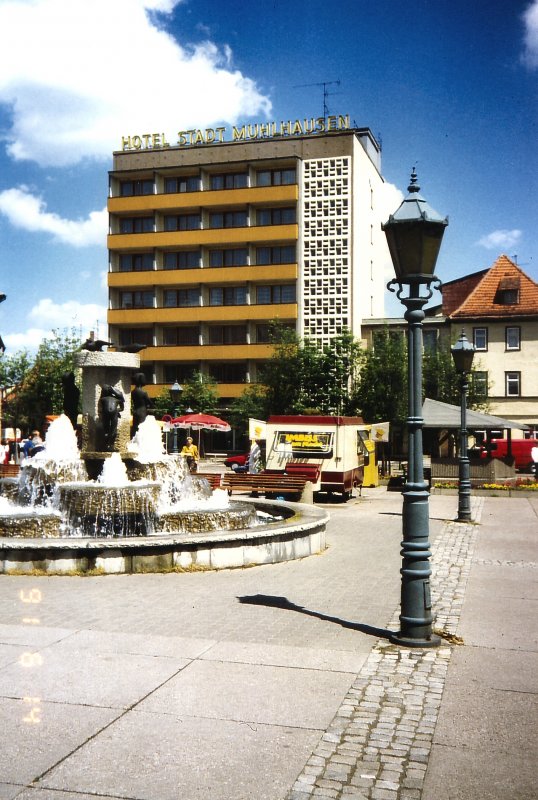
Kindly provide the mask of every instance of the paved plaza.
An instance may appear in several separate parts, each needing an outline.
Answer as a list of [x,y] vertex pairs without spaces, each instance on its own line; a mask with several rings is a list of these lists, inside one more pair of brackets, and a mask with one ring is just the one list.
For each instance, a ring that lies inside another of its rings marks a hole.
[[400,583],[401,495],[381,487],[343,504],[331,504],[325,553],[294,562],[225,571],[83,577],[0,576],[0,708],[2,755],[0,762],[0,800],[88,800],[98,798],[129,800],[294,800],[340,798],[378,800],[533,800],[537,797],[538,577],[537,565],[538,497],[472,498],[474,523],[454,523],[457,497],[431,496],[432,588],[437,627],[446,632],[439,649],[402,649],[387,642],[387,629],[397,630]]

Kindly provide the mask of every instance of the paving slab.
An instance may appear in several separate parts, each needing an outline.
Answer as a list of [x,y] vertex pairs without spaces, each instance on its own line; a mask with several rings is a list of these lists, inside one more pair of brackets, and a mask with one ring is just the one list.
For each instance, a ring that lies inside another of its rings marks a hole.
[[0,800],[14,800],[15,797],[20,797],[24,787],[21,785],[8,784],[0,782]]
[[190,661],[179,658],[167,658],[119,653],[101,653],[88,650],[75,650],[57,647],[29,653],[24,662],[8,665],[0,670],[0,683],[2,694],[7,697],[21,698],[30,695],[49,702],[78,704],[119,708],[126,708],[135,703],[184,667]]
[[536,800],[537,795],[536,780],[536,758],[532,762],[526,753],[505,752],[492,747],[467,750],[461,747],[449,747],[442,745],[433,745],[422,793],[418,797],[422,800]]
[[370,649],[370,643],[366,642],[362,652],[310,648],[279,645],[270,645],[254,643],[238,643],[226,641],[217,643],[199,656],[202,660],[256,664],[271,666],[279,666],[352,673],[358,672],[362,666]]
[[249,724],[227,720],[204,719],[173,715],[137,712],[126,715],[44,777],[39,786],[60,789],[78,799],[78,792],[141,800],[207,800],[212,797],[222,800],[280,800],[311,752],[320,732],[272,725]]
[[64,758],[90,738],[94,736],[118,716],[118,710],[68,704],[50,703],[37,696],[29,696],[20,699],[0,698],[0,718],[2,722],[2,737],[1,780],[8,783],[29,784]]
[[229,662],[198,661],[192,663],[138,705],[138,710],[163,714],[167,713],[272,725],[289,726],[325,730],[346,693],[356,673],[332,672]]

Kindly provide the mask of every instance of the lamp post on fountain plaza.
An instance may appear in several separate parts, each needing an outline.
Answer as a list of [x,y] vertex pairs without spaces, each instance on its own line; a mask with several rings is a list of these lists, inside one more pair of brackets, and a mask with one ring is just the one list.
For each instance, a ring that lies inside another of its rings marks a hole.
[[[430,591],[429,492],[424,477],[422,432],[422,323],[425,316],[424,306],[441,283],[433,273],[447,221],[431,208],[420,194],[416,173],[413,168],[407,196],[397,210],[382,227],[385,233],[396,275],[387,288],[395,293],[406,309],[404,316],[408,324],[408,475],[403,491],[402,527],[403,531],[402,549],[400,630],[391,636],[391,641],[404,646],[427,647],[439,646],[440,640],[432,631],[433,622]],[[421,295],[421,286],[425,285],[425,294]],[[408,293],[404,296],[404,288],[408,286]]]
[[[176,380],[172,386],[169,389],[170,398],[173,406],[173,416],[176,417],[179,415],[179,405],[183,391],[183,387]],[[172,453],[178,453],[178,445],[177,441],[178,437],[178,432],[177,428],[173,428],[172,449]]]
[[455,367],[460,376],[460,394],[461,412],[459,466],[458,497],[458,512],[457,521],[471,521],[471,497],[470,464],[468,454],[468,434],[466,426],[467,397],[468,389],[468,375],[471,371],[475,348],[468,340],[463,329],[456,345],[451,346],[451,351]]

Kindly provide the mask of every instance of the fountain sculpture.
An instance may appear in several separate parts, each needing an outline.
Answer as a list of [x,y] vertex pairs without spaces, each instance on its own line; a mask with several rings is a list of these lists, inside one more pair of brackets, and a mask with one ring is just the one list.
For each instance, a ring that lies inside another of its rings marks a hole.
[[[82,367],[82,446],[80,451],[71,421],[64,413],[53,422],[46,435],[44,450],[23,461],[19,477],[0,480],[0,572],[39,570],[49,573],[96,570],[107,572],[150,571],[195,567],[216,568],[270,562],[305,556],[323,549],[326,513],[307,505],[251,500],[231,502],[223,490],[212,491],[205,478],[189,474],[184,457],[165,453],[159,424],[152,415],[138,421],[131,439],[131,375],[140,368],[138,353],[82,350],[77,356],[77,366]],[[135,385],[141,389],[140,372]]]

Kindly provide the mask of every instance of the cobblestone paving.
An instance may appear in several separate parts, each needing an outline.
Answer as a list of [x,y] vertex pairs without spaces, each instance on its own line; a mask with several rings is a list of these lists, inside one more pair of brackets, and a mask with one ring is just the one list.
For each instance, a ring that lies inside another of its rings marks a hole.
[[[337,713],[288,795],[286,800],[305,800],[310,797],[325,800],[337,798],[363,800],[420,800],[422,789],[452,648],[448,643],[433,649],[401,648],[380,640],[374,647]],[[472,523],[446,522],[436,539],[432,551],[432,596],[436,628],[450,634],[456,634],[477,535],[477,526]],[[472,516],[476,523],[480,520],[484,499],[472,497]],[[399,608],[387,627],[398,630]]]

